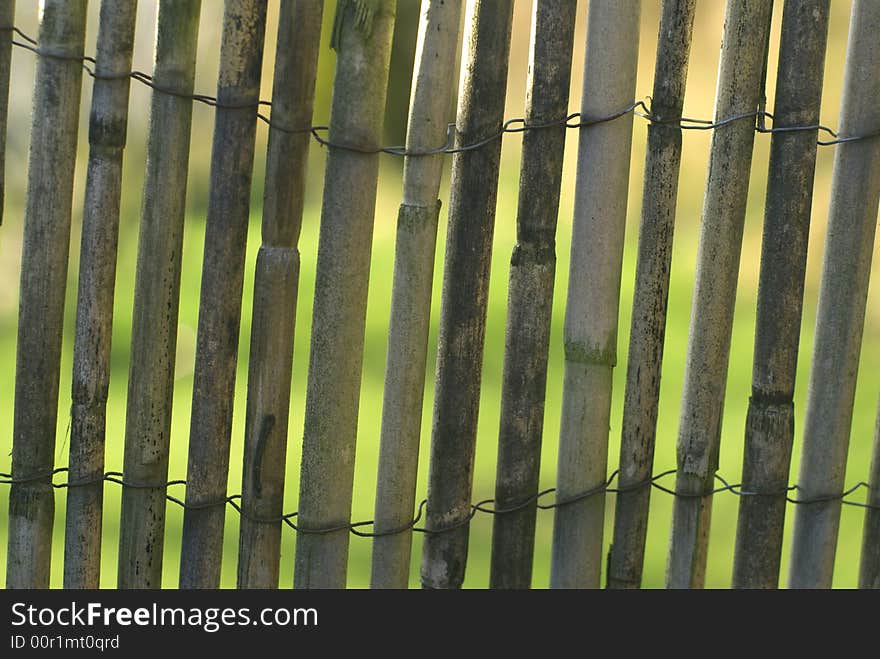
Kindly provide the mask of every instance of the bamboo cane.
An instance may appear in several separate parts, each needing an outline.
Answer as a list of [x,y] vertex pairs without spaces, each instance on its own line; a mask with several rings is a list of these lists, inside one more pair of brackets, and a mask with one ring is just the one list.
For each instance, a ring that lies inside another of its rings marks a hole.
[[55,446],[63,318],[69,251],[73,182],[82,76],[81,61],[84,47],[86,0],[46,0],[42,7],[38,45],[45,54],[39,58],[36,73],[21,270],[14,413],[12,464],[13,482],[9,496],[7,588],[47,588],[49,584],[54,508],[54,496],[51,484]]
[[[398,215],[394,281],[391,306],[374,529],[380,533],[405,528],[412,519],[417,475],[437,230],[440,205],[438,197],[444,155],[408,156],[404,162],[403,198]],[[417,50],[418,71],[414,77],[406,145],[408,150],[425,151],[443,144],[447,136],[447,120],[452,103],[456,51],[460,36],[462,1],[423,0]],[[371,584],[374,588],[406,588],[408,583],[413,532],[408,528],[398,533],[374,538]]]
[[2,225],[4,205],[5,177],[5,161],[9,90],[11,67],[12,41],[15,10],[15,0],[0,0],[0,225]]
[[[827,500],[797,506],[788,586],[796,588],[824,588],[831,587],[841,507],[839,496],[843,491],[856,382],[880,192],[880,137],[838,144],[835,158],[827,236],[819,295],[814,349],[808,395],[798,497],[804,499],[831,497]],[[880,2],[858,0],[853,4],[841,107],[840,134],[844,136],[871,134],[880,130],[880,57]]]
[[200,301],[199,324],[194,375],[186,496],[180,567],[180,588],[218,588],[220,583],[231,433],[253,163],[267,5],[267,0],[225,0],[209,193]]
[[[567,114],[576,10],[576,4],[565,0],[536,0],[533,6],[533,16],[526,116],[526,125],[539,125],[557,122],[552,128],[538,129],[525,133],[523,140],[517,221],[517,242],[512,255],[509,278],[508,309],[495,499],[498,509],[511,508],[535,497],[538,490],[550,330],[555,270],[555,239],[566,129],[560,122]],[[536,503],[533,499],[529,505],[515,512],[494,517],[490,585],[494,588],[530,588],[535,539]]]
[[875,427],[873,455],[869,480],[869,492],[866,502],[871,508],[865,509],[865,516],[859,580],[859,587],[866,589],[880,589],[880,405],[878,405],[878,413]]
[[103,1],[101,7],[89,134],[90,148],[82,229],[73,374],[69,471],[69,483],[86,482],[91,484],[68,487],[65,543],[64,588],[98,588],[100,584],[104,454],[107,398],[110,376],[110,357],[122,173],[123,150],[126,142],[130,78],[124,74],[131,70],[137,0]]
[[[339,587],[345,586],[349,537],[346,526],[350,520],[367,295],[378,170],[378,155],[331,148],[328,155],[318,250],[309,373],[305,414],[298,523],[303,530],[297,535],[294,586],[306,588]],[[348,0],[338,5],[333,39],[337,54],[329,137],[331,141],[350,143],[371,149],[379,145],[386,97],[396,0]],[[308,533],[309,529],[324,529],[338,526],[344,527],[331,533]]]
[[[613,368],[616,363],[617,328],[632,132],[632,114],[628,113],[615,120],[582,129],[580,133],[572,247],[564,333],[565,347],[565,370],[558,468],[557,496],[561,501],[605,484]],[[594,0],[589,6],[581,120],[607,116],[626,108],[633,102],[637,70],[640,0],[629,0],[613,3]],[[605,502],[604,491],[555,509],[550,587],[561,588],[597,588],[600,582]]]
[[300,264],[300,255],[297,247],[302,219],[309,143],[311,138],[308,132],[291,132],[311,125],[323,9],[323,0],[300,0],[281,4],[279,19],[263,206],[262,243],[257,256],[255,276],[242,482],[242,506],[246,513],[241,519],[237,586],[241,588],[278,588],[282,523],[257,521],[263,519],[277,520],[282,513],[292,361]]
[[[439,333],[426,525],[430,532],[423,543],[421,582],[425,588],[459,588],[463,582],[467,557],[470,506],[492,246],[501,145],[498,139],[479,148],[455,154],[453,162]],[[500,130],[503,119],[513,7],[512,0],[479,0],[468,5],[464,67],[457,114],[456,145],[474,143]]]
[[[761,494],[740,498],[736,548],[734,557],[733,586],[744,588],[774,588],[778,586],[788,481],[794,430],[793,403],[816,154],[817,131],[776,132],[772,138],[758,297],[752,392],[746,426],[742,490]],[[786,1],[784,9],[774,109],[774,128],[817,125],[819,121],[830,0]]]
[[621,440],[619,483],[621,491],[616,498],[613,541],[609,553],[607,583],[608,588],[637,588],[641,586],[651,489],[646,483],[652,475],[667,308],[678,184],[681,159],[682,137],[678,121],[682,114],[696,0],[664,0],[659,29],[651,109],[654,121],[649,124],[640,230],[631,323]]
[[186,187],[191,127],[193,89],[200,0],[159,0],[156,58],[153,76],[154,85],[171,92],[156,90],[153,94],[136,275],[126,421],[124,463],[125,480],[134,487],[123,487],[117,584],[121,588],[158,588],[161,584],[167,478],[174,374]]
[[716,100],[716,122],[740,115],[745,117],[716,129],[713,134],[703,211],[678,440],[676,490],[680,495],[675,500],[666,581],[671,588],[703,587],[712,497],[703,495],[711,488],[717,465],[736,288],[740,258],[754,136],[755,115],[762,100],[762,89],[772,9],[772,0],[729,0],[726,13]]

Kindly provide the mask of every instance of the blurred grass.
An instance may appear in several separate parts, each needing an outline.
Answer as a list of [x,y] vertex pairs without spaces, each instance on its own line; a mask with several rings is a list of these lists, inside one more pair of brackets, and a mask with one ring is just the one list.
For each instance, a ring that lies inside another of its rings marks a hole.
[[[401,161],[382,157],[368,311],[352,519],[372,518],[394,246],[394,226],[400,191]],[[4,222],[0,234],[0,362],[0,470],[8,471],[11,448],[18,290],[33,64],[33,55],[18,50],[14,53]],[[657,472],[674,466],[676,437],[709,135],[690,131],[685,136],[655,463]],[[516,135],[505,138],[499,188],[474,486],[475,499],[493,496],[499,415],[508,260],[514,242],[520,143]],[[185,473],[213,112],[195,104],[178,336],[170,478],[183,478]],[[121,224],[108,416],[107,468],[121,468],[135,263],[150,91],[133,83]],[[742,438],[750,385],[754,319],[769,136],[758,135],[756,143],[735,316],[719,472],[735,483],[741,472]],[[324,155],[316,145],[312,150],[301,249],[303,265],[298,308],[288,452],[286,510],[296,510],[299,464]],[[568,272],[577,135],[569,131],[557,244],[558,261],[549,368],[541,486],[554,486],[563,372],[562,331]],[[796,402],[796,434],[792,482],[796,480],[834,148],[819,149]],[[880,389],[880,306],[869,296],[846,482],[867,479],[877,394]],[[609,465],[617,464],[646,131],[644,122],[636,118],[624,267]],[[260,123],[249,236],[229,490],[239,491],[254,262],[258,246],[266,129]],[[84,84],[79,162],[77,168],[55,464],[67,464],[70,378],[90,84]],[[699,3],[685,108],[689,117],[711,117],[724,2]],[[396,143],[402,140],[414,24],[416,0],[399,0],[402,7],[385,136]],[[724,493],[715,498],[706,585],[726,588],[730,581],[737,508],[736,497]],[[836,127],[850,6],[849,0],[833,0],[822,122]],[[652,497],[644,586],[662,587],[671,515],[671,498],[657,491]],[[530,3],[520,1],[516,7],[507,109],[508,117],[522,116],[527,72]],[[851,587],[857,583],[863,513],[859,509],[843,507],[834,586]],[[211,93],[215,87],[222,3],[204,3],[196,90]],[[492,519],[480,514],[472,521],[467,587],[487,586]],[[108,484],[105,499],[103,587],[115,586],[120,487]],[[650,94],[660,2],[644,1],[638,95]],[[165,587],[176,587],[182,511],[169,503],[165,549]],[[548,586],[552,512],[538,511],[534,586]],[[150,71],[156,2],[141,0],[135,68]],[[426,491],[436,333],[430,336],[429,371],[424,408],[419,496]],[[327,122],[333,67],[333,51],[322,47],[314,123]],[[369,584],[370,540],[351,537],[349,586],[363,587]],[[234,587],[238,544],[238,517],[228,510],[222,586]],[[52,586],[61,586],[65,494],[57,490]],[[586,4],[580,1],[570,108],[579,106]],[[448,189],[447,161],[436,266],[433,326],[438,318]],[[278,3],[271,2],[262,97],[269,98]],[[291,585],[295,533],[283,530],[281,586]],[[767,88],[771,111],[782,4],[777,2]],[[37,30],[36,4],[19,3],[16,23],[35,37]],[[5,547],[8,488],[0,488],[0,546]],[[91,6],[87,51],[94,52],[98,3]],[[421,536],[415,534],[411,584],[417,586]],[[607,499],[606,549],[612,528],[613,497]],[[792,516],[788,514],[783,562],[784,585]],[[326,3],[325,32],[332,17],[334,2]],[[5,561],[0,561],[0,580],[5,581]]]

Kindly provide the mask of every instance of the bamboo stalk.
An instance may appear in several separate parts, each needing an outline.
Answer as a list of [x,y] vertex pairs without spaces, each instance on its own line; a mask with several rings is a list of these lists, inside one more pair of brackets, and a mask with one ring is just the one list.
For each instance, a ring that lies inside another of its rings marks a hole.
[[[430,532],[424,540],[420,580],[424,588],[459,588],[463,582],[467,557],[470,507],[492,246],[501,146],[500,138],[474,150],[456,153],[453,162],[439,334],[426,524]],[[479,0],[468,5],[464,67],[457,112],[456,145],[472,144],[500,130],[503,119],[513,7],[513,0]]]
[[[856,382],[880,192],[880,138],[838,144],[836,152],[822,278],[820,286],[815,340],[807,404],[798,498],[832,497],[826,501],[800,505],[796,509],[789,586],[795,588],[824,588],[831,587],[841,508],[839,496],[843,491]],[[880,40],[880,2],[858,0],[853,4],[840,115],[840,135],[847,136],[875,133],[880,129]]]
[[255,276],[242,482],[242,505],[247,514],[241,518],[239,549],[238,584],[239,588],[278,588],[282,523],[256,521],[262,519],[277,519],[283,512],[285,465],[293,351],[300,264],[300,255],[297,247],[302,219],[310,134],[284,129],[300,129],[311,125],[323,9],[323,0],[299,0],[282,4],[280,9],[272,99],[271,125],[269,132],[263,207],[262,244],[257,256]]
[[646,483],[652,476],[667,310],[667,306],[682,143],[678,119],[682,116],[696,0],[664,0],[659,29],[651,107],[654,121],[649,124],[641,216],[625,392],[618,482],[622,491],[618,493],[615,506],[613,542],[609,553],[607,588],[637,588],[641,586],[651,489]]
[[[581,129],[580,135],[569,285],[564,329],[565,369],[559,452],[557,496],[561,501],[605,484],[613,367],[616,363],[617,326],[632,135],[632,113],[627,113],[616,120]],[[640,0],[629,0],[613,3],[594,0],[589,5],[582,108],[582,121],[607,116],[627,107],[633,102],[637,70]],[[604,491],[555,509],[550,587],[559,588],[600,587],[605,501]]]
[[141,220],[135,291],[125,436],[124,479],[137,487],[123,487],[119,550],[118,583],[119,588],[157,588],[161,586],[166,494],[168,466],[186,188],[191,126],[193,90],[200,0],[159,0],[157,40],[153,81],[157,86],[174,92],[153,91],[151,118]]
[[[712,495],[700,496],[710,489],[717,466],[735,298],[755,129],[754,115],[716,129],[713,133],[704,202],[678,440],[676,491],[682,495],[675,499],[666,581],[670,588],[703,587]],[[762,89],[773,0],[729,0],[726,13],[716,100],[716,121],[757,111],[762,100]]]
[[865,517],[860,568],[859,587],[865,589],[880,589],[880,405],[878,405],[878,413],[875,427],[873,455],[869,480],[869,488],[866,503],[874,508],[865,509]]
[[[742,490],[762,494],[740,498],[736,548],[734,557],[733,586],[741,588],[778,588],[786,503],[794,429],[793,400],[801,320],[818,131],[777,132],[772,137],[758,296],[752,391],[746,425]],[[787,1],[784,6],[774,114],[774,128],[818,125],[820,111],[830,0]]]
[[9,90],[11,67],[12,41],[15,10],[15,0],[0,0],[0,225],[2,225],[4,206],[6,137],[7,129]]
[[[406,157],[404,162],[403,199],[398,213],[394,282],[392,295],[375,512],[375,532],[385,532],[406,527],[412,519],[418,468],[418,461],[437,231],[440,203],[438,196],[444,155]],[[413,82],[406,146],[408,150],[429,150],[443,144],[447,136],[447,122],[452,103],[456,52],[460,34],[462,1],[423,0],[417,50],[418,69]],[[412,538],[412,530],[408,528],[400,533],[374,538],[371,584],[373,588],[406,588],[409,580]]]
[[49,584],[54,506],[54,496],[51,484],[55,446],[62,333],[69,250],[73,183],[82,75],[80,60],[84,48],[86,0],[46,0],[42,7],[39,35],[40,49],[58,57],[40,56],[36,72],[22,256],[15,390],[12,463],[13,482],[9,495],[7,588],[47,588]]
[[[498,509],[510,508],[532,499],[529,505],[515,512],[494,517],[490,582],[491,588],[529,588],[531,584],[537,507],[534,498],[538,491],[550,331],[556,259],[555,238],[562,172],[566,127],[560,124],[549,128],[527,132],[523,138],[517,219],[517,242],[510,262],[508,308],[495,498]],[[527,95],[526,125],[538,125],[562,121],[567,114],[576,10],[576,4],[565,0],[536,0],[533,6],[529,87]]]
[[104,457],[107,397],[109,386],[114,288],[116,269],[123,154],[126,141],[130,78],[119,76],[131,70],[137,0],[104,1],[101,6],[89,133],[90,149],[86,186],[81,243],[73,374],[69,468],[69,483],[95,481],[88,485],[69,487],[67,494],[64,575],[64,588],[98,588],[100,584]]
[[[297,534],[294,586],[306,588],[337,588],[345,586],[349,537],[347,528],[323,534],[309,534],[307,530],[348,525],[350,520],[367,295],[378,170],[378,155],[331,148],[327,160],[317,263],[309,372],[304,427],[298,524],[307,531]],[[349,0],[338,5],[334,40],[337,56],[329,134],[330,140],[371,148],[379,146],[384,113],[396,0]]]
[[267,0],[226,0],[224,13],[208,203],[191,417],[185,512],[184,516],[180,570],[180,588],[218,588],[220,583],[232,420],[250,199],[267,5]]

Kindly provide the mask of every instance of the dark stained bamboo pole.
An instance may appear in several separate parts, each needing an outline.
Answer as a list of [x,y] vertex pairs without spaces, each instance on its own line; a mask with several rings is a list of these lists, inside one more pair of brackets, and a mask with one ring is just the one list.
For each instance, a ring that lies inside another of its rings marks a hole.
[[[323,529],[346,525],[350,522],[367,296],[378,171],[378,155],[331,148],[327,160],[318,251],[308,383],[304,427],[298,523],[302,530],[297,537],[294,583],[297,588],[341,588],[345,584],[350,533],[346,527],[330,533],[308,533],[308,529]],[[384,114],[396,0],[348,0],[337,5],[333,44],[337,53],[329,136],[330,140],[372,149],[379,146]]]
[[704,493],[711,490],[717,466],[736,289],[739,267],[755,130],[755,114],[762,100],[764,74],[773,0],[729,0],[726,13],[718,79],[715,121],[741,115],[748,116],[716,129],[713,133],[703,210],[678,439],[676,491],[684,496],[675,497],[666,579],[667,586],[673,588],[703,587],[712,498]]
[[[511,508],[535,497],[538,491],[550,331],[556,259],[555,240],[565,141],[566,127],[560,123],[567,116],[576,12],[576,4],[567,0],[535,0],[533,14],[526,116],[526,125],[557,124],[552,127],[528,131],[523,138],[517,219],[517,240],[511,260],[509,278],[508,309],[495,498],[497,509]],[[527,588],[531,586],[537,505],[534,500],[527,506],[515,512],[494,516],[490,581],[491,588]]]
[[[426,524],[430,532],[424,540],[421,567],[421,582],[424,588],[459,588],[463,582],[467,558],[470,509],[492,247],[501,146],[498,138],[477,149],[456,153],[453,162],[438,347]],[[513,0],[478,0],[468,6],[464,68],[457,113],[456,145],[471,144],[498,132],[503,124],[513,6]]]
[[257,256],[255,274],[242,483],[242,505],[246,514],[241,518],[238,567],[238,587],[243,588],[278,588],[282,523],[257,521],[265,519],[278,519],[283,512],[286,453],[295,326],[300,264],[300,254],[297,247],[302,221],[308,154],[311,135],[307,132],[290,132],[311,126],[324,0],[298,0],[282,3],[280,7],[263,204],[262,235],[263,242]]
[[161,583],[168,467],[186,189],[192,114],[192,103],[200,0],[160,0],[153,80],[157,86],[174,92],[153,91],[136,274],[126,421],[124,463],[125,480],[136,487],[123,487],[119,545],[118,588],[159,588]]
[[[602,486],[606,480],[613,369],[616,364],[619,301],[628,192],[633,115],[629,112],[614,120],[580,129],[569,283],[564,330],[565,368],[558,464],[557,497],[562,501]],[[637,73],[640,0],[613,2],[594,0],[589,4],[581,120],[605,117],[627,108],[633,103]],[[598,494],[555,508],[550,586],[554,588],[598,588],[600,584],[605,516],[605,493]]]
[[866,503],[874,507],[865,509],[863,537],[860,566],[859,587],[865,589],[880,589],[880,404],[878,404],[878,412],[875,427],[873,454],[870,474],[868,482],[869,486]]
[[252,176],[267,6],[267,0],[225,0],[210,178],[191,417],[186,496],[180,567],[180,588],[219,588],[221,570],[231,434]]
[[696,0],[664,0],[659,29],[651,107],[654,122],[649,123],[638,249],[627,368],[618,481],[622,491],[617,494],[614,518],[614,533],[608,561],[607,588],[637,588],[641,585],[651,490],[647,482],[652,474],[667,312],[668,295],[683,135],[677,121],[682,116]]
[[[815,162],[817,131],[775,132],[772,137],[758,296],[752,391],[746,423],[742,490],[761,495],[740,497],[732,586],[740,588],[778,588],[786,503],[794,429],[794,391],[800,333]],[[773,123],[774,128],[815,125],[819,123],[830,0],[787,0],[784,6]]]
[[[854,400],[880,194],[880,136],[868,139],[838,144],[834,166],[828,224],[818,305],[815,339],[808,393],[803,446],[797,496],[802,499],[829,498],[796,507],[788,587],[799,588],[831,588],[845,475]],[[839,132],[842,137],[875,134],[880,128],[880,3],[872,0],[855,0],[852,9]]]
[[[406,157],[404,164],[403,199],[398,214],[394,280],[389,331],[374,528],[376,532],[387,532],[406,527],[412,519],[417,478],[437,231],[440,203],[438,197],[444,154]],[[448,115],[451,109],[457,47],[460,37],[462,0],[423,0],[417,51],[417,72],[414,77],[406,143],[408,150],[423,151],[436,148],[446,140]],[[401,532],[374,538],[371,584],[373,588],[407,588],[411,558],[412,530],[407,528]]]
[[[101,5],[89,134],[90,150],[86,184],[81,243],[73,374],[69,465],[67,501],[64,572],[64,588],[98,588],[100,583],[104,456],[107,400],[110,377],[110,357],[122,174],[123,152],[126,141],[130,80],[125,74],[131,70],[137,0],[103,0]],[[74,486],[79,482],[91,482],[83,486]]]
[[72,199],[82,75],[81,58],[84,47],[87,0],[46,0],[42,6],[39,34],[39,49],[61,57],[40,56],[37,62],[22,251],[13,430],[12,467],[13,482],[9,495],[7,588],[47,588],[49,584],[55,497],[51,485],[55,447],[62,334],[69,251]]
[[9,93],[14,17],[15,13],[15,0],[0,0],[0,225],[2,225],[5,196],[5,160]]

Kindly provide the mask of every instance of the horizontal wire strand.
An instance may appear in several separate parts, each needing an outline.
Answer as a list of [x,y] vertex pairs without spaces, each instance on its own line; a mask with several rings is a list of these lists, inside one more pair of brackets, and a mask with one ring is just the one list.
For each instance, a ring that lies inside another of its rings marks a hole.
[[[669,469],[637,483],[611,487],[620,474],[615,469],[603,484],[572,496],[542,504],[542,500],[556,493],[556,488],[545,489],[517,503],[501,508],[495,506],[495,499],[485,499],[472,504],[466,516],[452,524],[438,528],[418,527],[428,501],[422,498],[412,521],[394,528],[381,531],[361,531],[362,527],[374,525],[374,519],[321,528],[304,528],[291,521],[299,515],[296,511],[273,517],[264,517],[249,512],[243,507],[241,494],[229,495],[219,500],[188,504],[182,499],[166,492],[165,498],[186,510],[200,510],[229,504],[241,517],[257,523],[274,524],[283,523],[295,531],[308,534],[326,534],[347,530],[358,537],[381,537],[395,535],[409,530],[426,534],[446,533],[469,523],[478,512],[493,515],[511,514],[529,508],[533,503],[538,509],[549,510],[571,505],[602,493],[620,494],[650,487],[678,498],[706,498],[725,491],[740,497],[748,496],[763,497],[784,497],[786,502],[795,505],[805,505],[838,501],[845,505],[880,511],[880,505],[850,500],[851,496],[861,489],[871,490],[868,482],[860,481],[839,494],[795,498],[789,494],[803,489],[797,485],[791,485],[780,491],[770,492],[756,492],[743,490],[741,484],[732,484],[718,473],[713,478],[721,484],[704,492],[679,492],[660,483],[661,480],[677,473],[677,469]],[[187,481],[179,479],[160,483],[138,483],[125,480],[121,471],[108,471],[102,475],[80,480],[56,483],[53,479],[56,475],[69,472],[69,467],[60,467],[48,472],[15,478],[9,473],[0,473],[0,485],[35,483],[49,479],[49,484],[56,489],[93,486],[103,482],[108,482],[136,489],[164,489],[175,486],[185,486]]]
[[13,32],[25,41],[12,40],[11,44],[42,57],[79,62],[90,77],[97,80],[113,80],[132,78],[157,92],[202,103],[215,108],[229,110],[256,110],[256,118],[274,129],[291,134],[309,134],[320,146],[371,155],[383,153],[396,156],[413,157],[461,153],[481,148],[509,133],[519,133],[535,130],[564,127],[568,129],[586,128],[612,121],[629,114],[645,119],[654,125],[672,126],[681,130],[715,130],[745,119],[755,119],[755,132],[767,134],[791,132],[825,132],[831,139],[817,139],[817,146],[830,146],[880,137],[880,129],[861,135],[841,136],[834,130],[822,124],[765,127],[765,119],[774,120],[773,114],[762,109],[735,115],[716,121],[688,117],[664,118],[654,115],[645,101],[635,101],[625,108],[605,116],[585,118],[579,111],[558,120],[529,125],[524,118],[508,119],[495,133],[465,145],[455,146],[456,123],[448,123],[445,143],[433,149],[408,149],[403,146],[365,146],[329,139],[321,134],[329,133],[329,126],[319,125],[304,127],[285,127],[259,111],[260,107],[271,107],[271,101],[265,100],[246,103],[226,102],[205,94],[186,94],[157,84],[150,74],[135,70],[108,73],[99,70],[95,57],[57,53],[40,48],[37,41],[17,27],[0,26],[0,32]]

